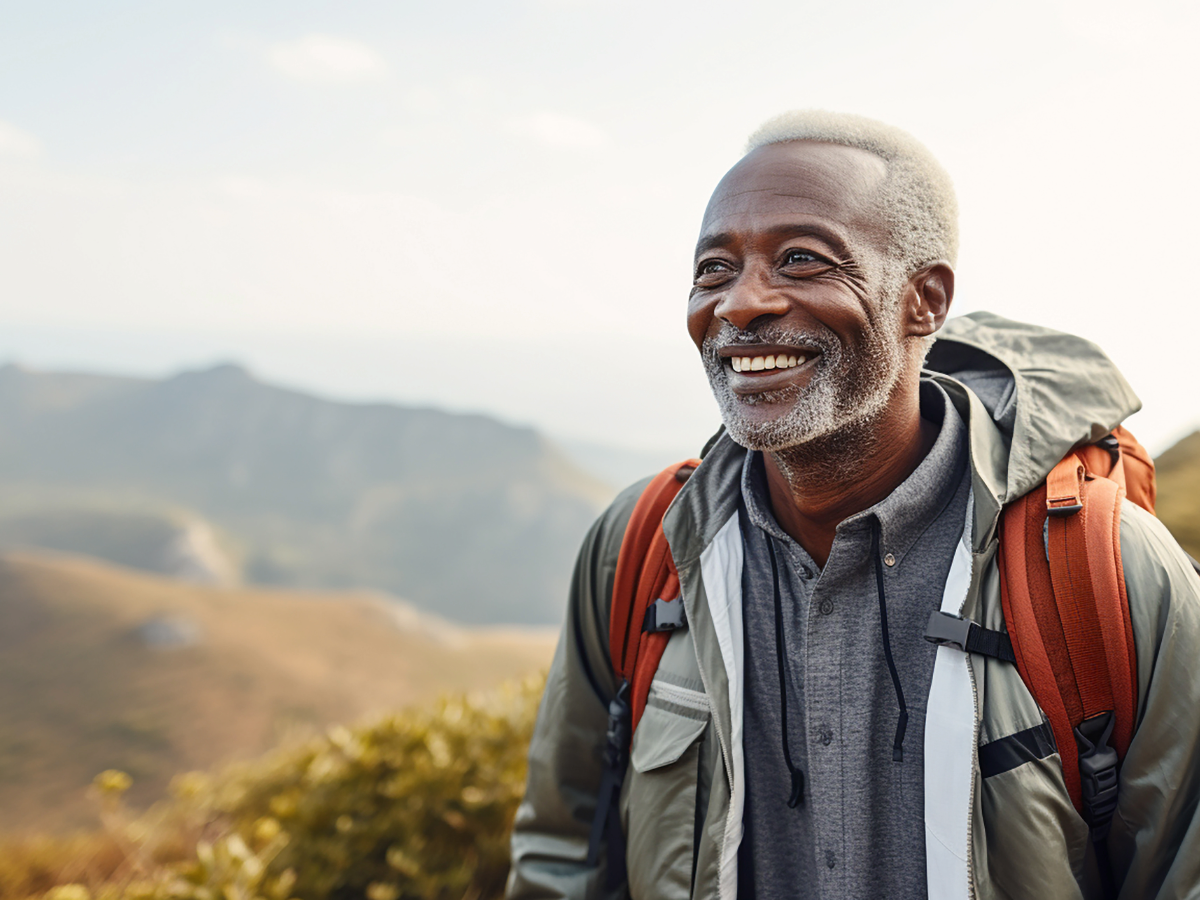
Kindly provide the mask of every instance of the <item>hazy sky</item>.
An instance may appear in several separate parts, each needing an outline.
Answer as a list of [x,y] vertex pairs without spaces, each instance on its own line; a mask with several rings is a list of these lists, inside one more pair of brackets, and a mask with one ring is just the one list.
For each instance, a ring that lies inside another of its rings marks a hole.
[[153,373],[238,358],[268,377],[341,397],[401,400],[488,411],[562,435],[677,453],[693,451],[716,424],[716,412],[682,322],[694,239],[708,194],[760,120],[789,107],[815,106],[859,112],[904,126],[928,144],[955,178],[963,214],[956,312],[983,308],[1084,334],[1100,343],[1124,370],[1148,407],[1131,424],[1156,451],[1200,422],[1194,347],[1200,326],[1195,270],[1200,184],[1195,157],[1200,128],[1200,16],[1196,4],[1059,0],[997,4],[934,2],[746,3],[561,0],[465,2],[0,2],[0,357],[36,365]]

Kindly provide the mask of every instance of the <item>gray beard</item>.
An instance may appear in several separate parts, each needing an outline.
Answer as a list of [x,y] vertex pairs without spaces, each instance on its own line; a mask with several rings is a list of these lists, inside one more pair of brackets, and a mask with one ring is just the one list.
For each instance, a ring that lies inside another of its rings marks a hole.
[[[777,452],[842,432],[853,433],[880,413],[887,404],[903,367],[904,347],[897,335],[884,332],[895,321],[886,309],[879,329],[872,332],[860,353],[842,344],[831,332],[792,331],[773,324],[743,331],[726,323],[715,337],[706,338],[701,347],[702,361],[728,433],[738,444],[753,450]],[[792,386],[746,398],[736,396],[729,385],[727,367],[718,352],[727,347],[754,343],[812,347],[820,351],[813,373],[805,387]],[[754,421],[745,415],[746,407],[768,403],[786,407],[786,411],[769,421]]]

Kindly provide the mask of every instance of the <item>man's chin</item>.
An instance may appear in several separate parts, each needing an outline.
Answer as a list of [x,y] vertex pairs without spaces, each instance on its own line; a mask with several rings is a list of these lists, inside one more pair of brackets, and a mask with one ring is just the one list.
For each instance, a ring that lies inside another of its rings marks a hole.
[[808,417],[797,416],[795,408],[782,411],[772,411],[763,404],[756,404],[748,407],[723,408],[722,413],[727,432],[735,442],[748,449],[767,452],[779,451],[798,446],[820,436],[823,430],[816,422],[806,421]]

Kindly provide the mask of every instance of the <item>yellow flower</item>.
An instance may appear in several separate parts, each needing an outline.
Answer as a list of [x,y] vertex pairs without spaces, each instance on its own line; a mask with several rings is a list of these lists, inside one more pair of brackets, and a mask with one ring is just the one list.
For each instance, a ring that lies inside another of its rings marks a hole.
[[[119,770],[109,769],[97,775],[92,784],[105,796],[119,796],[129,789],[132,784],[132,778],[127,774]],[[74,896],[61,898],[61,900],[75,900]],[[75,885],[69,885],[63,887],[80,887]],[[86,894],[86,888],[81,888]]]
[[91,900],[91,896],[87,887],[83,885],[73,883],[71,884],[61,885],[53,888],[44,895],[44,900]]
[[255,824],[254,832],[256,840],[262,843],[268,843],[280,834],[281,828],[280,824],[277,819],[270,817],[264,817],[257,820]]
[[371,882],[366,889],[366,897],[370,900],[397,900],[400,892],[398,886],[394,884],[386,882]]

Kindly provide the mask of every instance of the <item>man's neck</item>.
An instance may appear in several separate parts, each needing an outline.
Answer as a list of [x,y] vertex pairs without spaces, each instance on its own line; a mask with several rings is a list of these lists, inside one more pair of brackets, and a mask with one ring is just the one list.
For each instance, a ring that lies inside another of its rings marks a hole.
[[856,425],[797,446],[764,454],[768,489],[774,515],[781,528],[800,544],[822,568],[829,557],[838,523],[884,499],[916,469],[936,441],[939,426],[921,417],[916,402],[901,413],[893,408],[877,419]]

